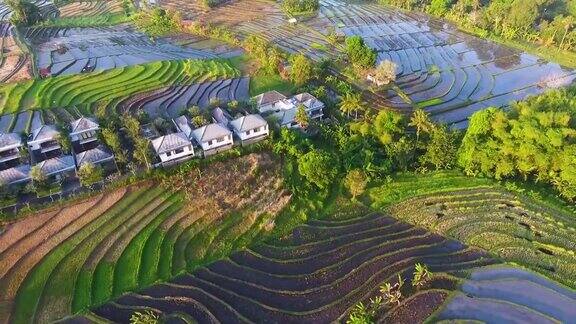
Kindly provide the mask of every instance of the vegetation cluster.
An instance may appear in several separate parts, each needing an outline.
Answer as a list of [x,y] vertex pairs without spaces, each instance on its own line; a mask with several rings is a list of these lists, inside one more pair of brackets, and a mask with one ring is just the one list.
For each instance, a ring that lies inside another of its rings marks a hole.
[[575,28],[576,6],[576,1],[570,0],[536,0],[532,1],[518,0],[493,0],[489,1],[471,0],[379,0],[380,3],[397,6],[408,10],[419,9],[436,16],[449,18],[465,27],[471,28],[486,36],[491,34],[506,39],[516,39],[538,44],[547,47],[553,47],[570,51],[576,49],[576,32]]

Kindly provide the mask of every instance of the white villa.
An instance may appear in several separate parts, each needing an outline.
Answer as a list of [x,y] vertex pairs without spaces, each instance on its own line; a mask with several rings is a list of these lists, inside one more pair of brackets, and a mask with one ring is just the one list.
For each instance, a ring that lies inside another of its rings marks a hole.
[[43,125],[33,130],[29,137],[28,141],[28,145],[30,153],[33,163],[38,162],[43,160],[54,156],[60,154],[61,147],[58,140],[60,133],[54,125]]
[[97,132],[100,128],[98,123],[94,120],[90,118],[82,117],[76,120],[71,123],[71,128],[70,137],[73,144],[80,145],[85,145],[98,140]]
[[208,125],[203,126],[192,131],[192,136],[196,141],[202,148],[204,152],[204,157],[214,154],[230,149],[233,145],[233,137],[232,133],[229,129],[222,125],[217,123],[213,123]]
[[287,99],[287,97],[277,91],[273,90],[274,91],[269,91],[261,94],[257,96],[253,99],[256,104],[257,108],[260,113],[275,112],[281,108],[276,108],[276,104],[282,101]]
[[20,156],[21,158],[20,150],[23,145],[20,135],[15,133],[2,133],[0,136],[0,169],[6,169],[18,165],[20,162]]
[[152,145],[156,154],[160,160],[160,165],[169,165],[193,157],[195,153],[191,142],[184,132],[179,132],[165,135],[152,140]]
[[265,138],[269,135],[269,129],[267,121],[258,114],[252,114],[240,117],[231,121],[230,125],[234,133],[240,140],[242,145],[250,144],[261,140]]
[[323,109],[325,108],[325,104],[309,93],[302,93],[289,98],[286,97],[276,91],[271,91],[262,94],[254,98],[259,112],[271,114],[279,121],[280,126],[291,128],[299,128],[300,126],[295,120],[296,112],[299,106],[303,106],[311,119],[318,119],[323,117]]

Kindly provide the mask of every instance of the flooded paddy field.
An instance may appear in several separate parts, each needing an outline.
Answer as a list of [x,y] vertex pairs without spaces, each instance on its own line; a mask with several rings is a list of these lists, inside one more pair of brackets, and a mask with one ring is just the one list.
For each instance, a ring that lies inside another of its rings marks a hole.
[[153,41],[145,35],[134,30],[130,27],[121,25],[113,27],[87,28],[31,28],[27,30],[26,37],[33,45],[37,55],[37,63],[41,73],[52,76],[59,75],[65,75],[104,70],[158,61],[203,58],[216,58],[215,54],[209,51],[179,46],[161,39]]
[[411,13],[369,2],[353,2],[337,0],[321,0],[317,17],[298,18],[298,23],[291,23],[280,7],[263,0],[251,1],[244,0],[230,1],[210,11],[199,8],[196,2],[186,3],[180,0],[162,0],[161,6],[181,11],[186,19],[197,20],[230,27],[243,35],[260,34],[288,53],[302,52],[312,59],[334,58],[342,54],[340,50],[327,42],[326,37],[331,29],[346,36],[361,35],[368,45],[378,52],[378,61],[389,60],[397,64],[397,84],[413,102],[406,102],[393,91],[376,92],[375,108],[389,107],[408,112],[417,107],[425,109],[435,120],[444,122],[458,128],[466,128],[468,117],[476,111],[492,106],[507,107],[512,100],[521,100],[528,96],[541,93],[548,89],[570,85],[576,76],[574,71],[506,46],[472,36],[460,31],[451,25],[423,14]]
[[521,100],[527,96],[541,93],[547,89],[564,86],[571,84],[576,76],[574,71],[517,50],[463,33],[449,24],[434,19],[422,14],[402,12],[396,9],[369,3],[348,4],[338,0],[322,0],[320,12],[315,25],[334,26],[347,36],[359,35],[363,37],[367,44],[378,52],[378,61],[389,60],[398,64],[397,75],[398,85],[411,99],[413,103],[407,103],[392,91],[380,95],[387,106],[402,109],[423,108],[437,120],[462,128],[467,126],[467,118],[474,112],[490,106],[504,107],[514,100]]

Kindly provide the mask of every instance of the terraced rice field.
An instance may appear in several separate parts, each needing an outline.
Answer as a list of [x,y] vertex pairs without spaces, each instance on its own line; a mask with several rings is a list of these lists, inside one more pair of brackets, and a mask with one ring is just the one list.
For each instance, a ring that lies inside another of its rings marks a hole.
[[455,294],[447,304],[435,316],[435,320],[444,321],[464,320],[469,321],[479,321],[487,323],[571,323],[576,317],[576,292],[552,282],[542,277],[521,269],[497,266],[473,271],[469,280],[465,280],[460,288],[461,292]]
[[[387,194],[388,190],[378,188],[371,190],[370,194],[375,208],[384,208],[397,218],[458,240],[467,244],[484,249],[505,260],[522,265],[569,286],[576,287],[576,239],[576,223],[573,211],[555,208],[525,197],[494,187],[479,187],[466,189],[465,185],[459,189],[446,188],[443,192],[430,193],[411,198],[406,198],[403,202],[391,204],[387,207],[379,207],[383,204],[378,201],[380,196]],[[427,186],[424,180],[419,186]]]
[[194,21],[198,21],[227,26],[244,37],[255,34],[263,37],[289,53],[303,52],[313,59],[318,60],[327,56],[326,50],[329,45],[323,36],[312,29],[299,25],[289,25],[278,3],[265,0],[236,0],[228,1],[208,11],[199,7],[198,1],[166,0],[160,0],[160,6],[180,11],[185,18]]
[[194,105],[203,108],[208,107],[211,99],[218,98],[222,104],[235,100],[240,101],[247,101],[249,98],[249,77],[240,78],[228,79],[183,85],[174,85],[148,92],[140,93],[127,99],[119,104],[120,113],[130,112],[134,113],[140,110],[146,111],[150,117],[165,117],[174,118],[180,115],[181,111]]
[[239,77],[239,72],[224,61],[210,61],[194,60],[192,61],[164,61],[98,72],[33,80],[24,83],[0,85],[0,113],[5,114],[27,109],[43,108],[70,107],[76,105],[86,105],[100,101],[112,102],[119,101],[137,93],[144,92],[180,83],[196,83],[223,78]]
[[397,75],[399,87],[412,99],[413,104],[408,104],[392,92],[382,95],[380,99],[382,104],[400,109],[409,109],[414,106],[421,107],[431,114],[436,120],[451,124],[458,128],[466,127],[468,117],[474,112],[490,106],[507,106],[510,101],[523,99],[527,96],[541,93],[547,89],[571,84],[576,76],[575,72],[553,63],[546,62],[539,58],[492,42],[471,36],[459,31],[450,25],[421,14],[404,13],[396,9],[371,3],[348,4],[339,0],[322,0],[318,25],[329,25],[338,26],[341,31],[347,35],[361,35],[369,46],[377,50],[379,60],[390,60],[396,63],[398,67]]
[[7,133],[13,132],[18,133],[24,133],[29,134],[32,130],[36,129],[45,124],[68,124],[77,119],[83,116],[92,116],[93,114],[89,106],[72,106],[64,108],[57,108],[49,110],[29,110],[14,114],[7,114],[0,116],[0,132]]
[[[198,186],[174,191],[156,183],[146,183],[116,190],[58,210],[46,211],[7,226],[0,236],[0,288],[3,293],[0,303],[0,321],[14,323],[44,323],[53,321],[159,280],[167,280],[184,271],[226,255],[233,248],[240,248],[265,231],[264,225],[279,212],[290,199],[280,185],[279,169],[268,154],[246,156],[235,160],[213,164],[210,169],[201,171],[208,181],[200,184],[195,173],[181,176],[194,179]],[[259,190],[241,191],[248,183],[258,186]],[[188,194],[199,200],[187,200]],[[239,173],[226,172],[233,169]]]
[[194,49],[190,47],[182,47],[160,40],[152,42],[149,37],[134,30],[127,25],[122,26],[91,28],[56,28],[40,27],[27,29],[26,37],[32,43],[37,54],[37,66],[51,76],[76,74],[95,71],[99,71],[165,60],[176,60],[210,58],[217,58],[212,52]]
[[66,18],[71,17],[88,17],[101,15],[118,13],[123,11],[122,5],[122,1],[118,0],[108,0],[104,1],[100,0],[101,1],[78,1],[72,2],[58,8],[60,12],[60,17]]
[[[35,5],[39,7],[42,15],[47,18],[53,18],[57,17],[59,13],[58,10],[51,0],[31,0],[30,2],[34,3]],[[12,14],[10,9],[4,3],[4,1],[0,1],[0,20],[5,22],[9,20]]]
[[[138,292],[124,295],[113,302],[94,309],[96,315],[117,322],[126,322],[133,312],[145,308],[169,317],[188,316],[200,322],[227,322],[325,323],[345,318],[348,310],[359,301],[373,296],[382,282],[395,280],[397,274],[402,274],[404,278],[410,278],[415,262],[424,262],[435,272],[448,272],[492,264],[496,261],[477,249],[471,249],[457,242],[376,213],[372,213],[361,217],[344,220],[316,220],[295,229],[292,234],[280,240],[268,242],[234,254],[229,259],[221,260],[165,283],[152,286]],[[429,290],[419,291],[420,298],[426,295],[435,301],[430,310],[421,314],[422,318],[412,318],[413,321],[424,320],[446,297],[449,292],[432,283]],[[392,309],[390,313],[403,310],[402,305]],[[440,279],[438,285],[443,286]]]
[[10,23],[4,22],[0,22],[0,83],[13,82],[29,79],[31,76],[31,63],[28,55],[21,50],[15,39],[13,27]]
[[424,108],[436,120],[461,128],[467,127],[467,120],[474,112],[491,106],[504,107],[514,100],[541,93],[547,89],[565,86],[572,83],[576,77],[574,71],[543,60],[535,56],[460,32],[451,25],[434,19],[422,14],[408,13],[371,2],[361,2],[351,3],[339,0],[321,0],[318,17],[300,19],[298,24],[291,24],[278,6],[264,0],[254,1],[241,0],[231,1],[208,12],[187,7],[186,2],[177,0],[164,0],[159,3],[163,6],[182,11],[191,20],[202,20],[231,27],[242,35],[261,34],[275,44],[290,53],[303,52],[313,59],[332,58],[339,54],[339,49],[329,46],[325,36],[331,26],[348,36],[361,35],[368,45],[378,51],[378,60],[391,60],[397,64],[397,84],[412,101],[407,103],[393,91],[382,92],[370,97],[376,106],[389,107],[408,113],[416,107]]

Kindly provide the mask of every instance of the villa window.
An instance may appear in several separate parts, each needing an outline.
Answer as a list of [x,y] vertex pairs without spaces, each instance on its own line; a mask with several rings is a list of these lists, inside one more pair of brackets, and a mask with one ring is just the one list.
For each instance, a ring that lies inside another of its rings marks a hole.
[[184,152],[184,149],[182,148],[177,149],[175,150],[175,154],[180,154]]

